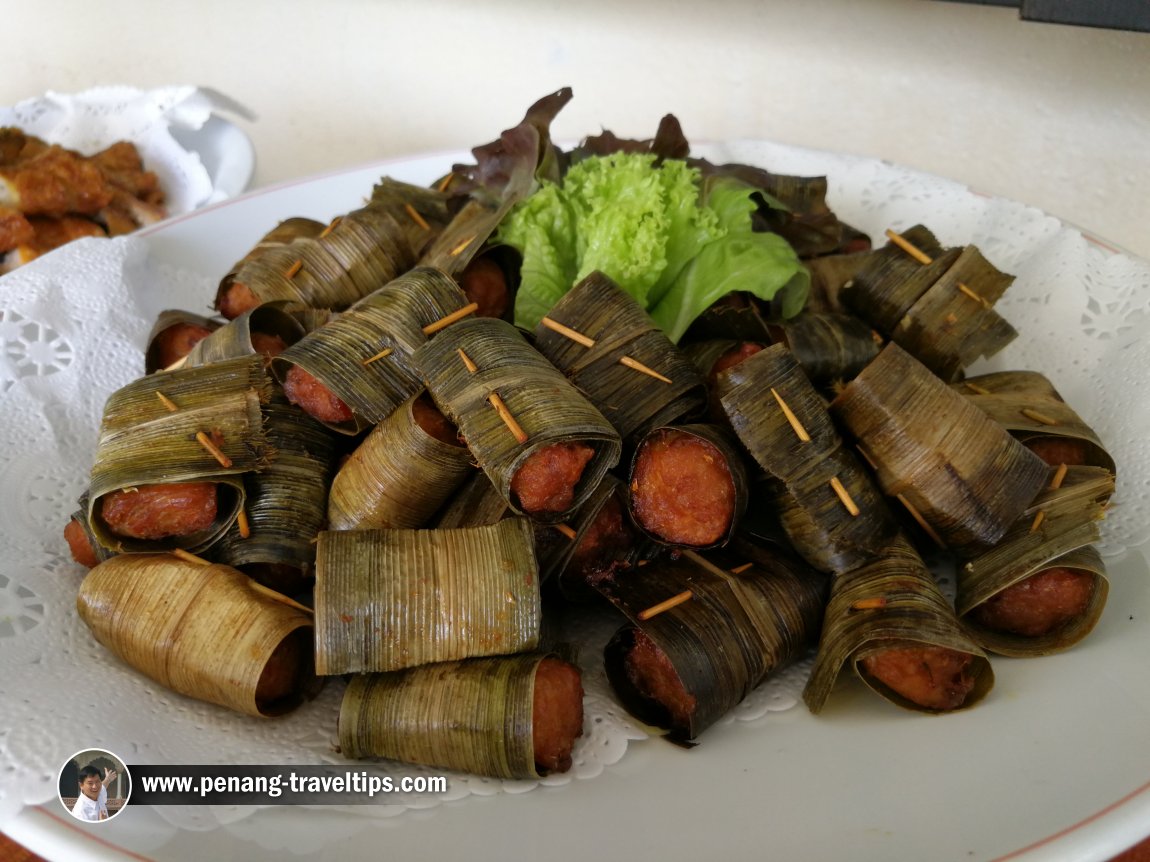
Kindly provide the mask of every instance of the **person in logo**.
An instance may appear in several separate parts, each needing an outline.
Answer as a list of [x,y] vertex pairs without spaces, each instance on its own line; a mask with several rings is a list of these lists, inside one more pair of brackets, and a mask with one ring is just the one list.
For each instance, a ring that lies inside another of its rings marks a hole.
[[116,777],[116,770],[109,768],[102,780],[99,768],[90,764],[79,771],[79,783],[80,795],[77,799],[71,813],[79,819],[87,821],[98,821],[108,819],[107,800],[107,785]]

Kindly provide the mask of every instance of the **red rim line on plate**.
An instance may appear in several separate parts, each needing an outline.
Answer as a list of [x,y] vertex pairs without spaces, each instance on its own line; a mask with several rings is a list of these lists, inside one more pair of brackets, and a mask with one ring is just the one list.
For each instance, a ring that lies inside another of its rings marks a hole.
[[991,862],[1004,862],[1018,858],[1026,853],[1047,845],[1080,829],[1094,822],[1115,811],[1150,789],[1150,782],[1146,782],[1115,801],[1081,820],[1019,849],[1002,856],[996,858]]
[[141,862],[155,862],[153,857],[144,856],[113,843],[93,832],[90,827],[81,827],[70,814],[67,818],[51,811],[41,806],[33,806],[32,810],[40,813],[67,829],[83,836],[87,839],[122,854],[126,857]]

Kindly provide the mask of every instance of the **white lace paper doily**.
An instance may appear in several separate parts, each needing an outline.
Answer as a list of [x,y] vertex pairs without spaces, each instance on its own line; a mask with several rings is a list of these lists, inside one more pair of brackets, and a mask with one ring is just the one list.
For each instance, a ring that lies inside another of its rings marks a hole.
[[250,117],[250,112],[230,98],[214,90],[185,85],[160,88],[146,91],[127,86],[105,86],[73,94],[51,92],[0,109],[0,126],[15,126],[29,134],[87,155],[92,155],[119,141],[129,141],[137,147],[146,168],[155,172],[165,193],[165,208],[170,215],[180,215],[222,199],[227,195],[214,187],[212,179],[197,153],[185,149],[172,135],[172,128],[194,130],[202,128],[214,112],[225,111]]
[[[147,239],[81,240],[0,278],[0,482],[11,504],[0,508],[0,824],[22,806],[53,799],[59,767],[74,751],[98,746],[114,751],[130,763],[346,763],[333,750],[342,682],[332,681],[316,701],[279,720],[257,721],[167,692],[120,664],[96,643],[74,613],[75,594],[84,571],[70,560],[61,532],[87,479],[104,398],[141,372],[143,343],[153,320],[140,307],[204,308],[212,296],[219,273],[194,272],[151,258]],[[1150,341],[1143,337],[1150,305],[1150,264],[1106,249],[1030,207],[974,194],[961,185],[880,162],[748,141],[699,149],[713,161],[744,161],[785,173],[830,176],[830,203],[843,219],[875,237],[920,222],[932,228],[944,244],[976,243],[997,266],[1018,277],[997,308],[1022,332],[1020,338],[984,367],[1041,369],[1108,445],[1119,466],[1118,494],[1104,529],[1104,552],[1114,554],[1146,540],[1150,522],[1150,452],[1142,434],[1150,419],[1150,399],[1145,398]],[[594,777],[648,733],[616,706],[598,659],[614,622],[579,614],[570,633],[581,644],[586,686],[586,723],[571,772],[534,782],[503,782],[458,774],[445,797],[399,796],[357,813],[380,818],[472,795],[527,792],[535,787]],[[752,735],[762,731],[765,715],[799,705],[809,663],[801,663],[762,686],[724,720]],[[204,829],[243,821],[257,808],[162,807],[154,810],[177,828]],[[395,775],[432,773],[402,764]],[[286,843],[284,849],[304,853],[299,844]]]

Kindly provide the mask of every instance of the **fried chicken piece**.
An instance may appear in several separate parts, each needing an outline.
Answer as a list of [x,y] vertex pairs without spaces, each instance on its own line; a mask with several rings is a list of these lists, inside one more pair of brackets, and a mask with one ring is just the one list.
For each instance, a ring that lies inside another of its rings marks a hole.
[[30,240],[15,247],[5,260],[3,271],[8,271],[37,257],[76,239],[87,237],[105,237],[106,233],[99,224],[82,216],[67,216],[57,219],[32,216],[27,220],[34,234]]
[[165,219],[164,194],[155,173],[145,170],[138,149],[130,142],[119,141],[91,157],[43,141],[14,127],[0,127],[0,275],[74,239],[90,236],[120,236]]
[[0,166],[6,165],[16,162],[19,158],[27,140],[26,134],[20,129],[13,127],[0,127]]
[[136,199],[154,207],[159,207],[164,201],[164,195],[155,172],[145,170],[138,150],[132,142],[120,141],[91,156],[91,160],[99,169],[109,184]]
[[29,243],[33,240],[35,233],[31,225],[23,214],[14,209],[7,207],[0,207],[0,252],[4,252]]
[[93,215],[112,201],[112,191],[98,167],[77,154],[53,144],[33,158],[21,158],[13,165],[0,167],[0,206],[8,206],[29,215],[60,217],[70,214]]

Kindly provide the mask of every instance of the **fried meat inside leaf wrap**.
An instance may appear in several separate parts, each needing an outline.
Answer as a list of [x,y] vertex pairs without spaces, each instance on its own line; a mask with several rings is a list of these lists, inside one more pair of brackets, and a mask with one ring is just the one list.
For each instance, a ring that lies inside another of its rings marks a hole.
[[538,645],[541,621],[538,573],[530,524],[524,518],[508,518],[486,527],[425,530],[353,530],[321,532],[317,549],[315,598],[317,671],[324,675],[392,671],[427,663],[532,650]]
[[901,536],[874,562],[834,577],[816,659],[803,695],[810,712],[819,713],[826,706],[841,670],[849,664],[870,689],[899,707],[922,712],[939,713],[971,707],[983,698],[993,685],[993,673],[983,651],[965,630],[919,555]]
[[164,310],[158,317],[149,335],[145,355],[145,373],[150,374],[185,361],[187,356],[197,344],[221,326],[220,321],[181,310]]
[[830,413],[853,436],[875,470],[882,490],[916,511],[949,549],[967,555],[990,546],[999,540],[1047,482],[1050,468],[994,421],[934,375],[896,344],[890,344],[831,402]]
[[243,313],[217,329],[196,343],[186,356],[184,367],[196,367],[243,356],[260,355],[269,361],[305,336],[305,327],[289,312],[287,303],[269,303]]
[[1037,371],[1003,371],[969,378],[952,386],[1000,424],[1048,464],[1089,465],[1106,468],[1113,474],[1116,470],[1114,460],[1096,433],[1062,397],[1048,379]]
[[[705,382],[690,359],[662,332],[638,302],[602,273],[594,272],[575,285],[548,313],[546,321],[535,328],[535,347],[569,378],[625,439],[633,441],[655,427],[700,414],[705,404]],[[659,376],[635,369],[635,362]],[[574,329],[577,337],[563,333]]]
[[979,643],[990,652],[1021,657],[1043,655],[1062,651],[1080,642],[1093,630],[1104,608],[1108,593],[1105,565],[1093,546],[1099,539],[1099,523],[1104,516],[1106,502],[1114,492],[1114,476],[1104,467],[1077,466],[1054,472],[1058,486],[1045,489],[994,547],[965,561],[958,571],[957,610]]
[[577,667],[557,657],[537,653],[431,664],[391,673],[355,676],[346,690],[339,714],[340,753],[352,758],[380,757],[506,779],[530,779],[570,769],[575,741],[583,733],[582,675]]
[[649,537],[665,545],[702,549],[722,545],[733,535],[747,506],[748,495],[746,474],[741,454],[732,435],[720,426],[694,424],[656,428],[645,435],[636,450],[628,480],[628,508],[633,521]]
[[76,604],[81,618],[101,644],[141,673],[176,692],[253,716],[275,716],[295,708],[316,689],[312,658],[312,622],[307,613],[262,591],[242,573],[228,566],[184,561],[172,555],[126,554],[109,559],[90,571],[82,582]]
[[413,360],[439,409],[457,426],[479,464],[515,511],[547,523],[560,522],[588,498],[605,473],[618,462],[622,445],[618,433],[594,406],[509,323],[491,318],[461,320],[441,332],[415,353]]
[[427,329],[466,306],[466,298],[453,279],[438,270],[419,268],[400,276],[363,299],[329,323],[309,333],[278,356],[273,366],[291,400],[340,433],[353,434],[383,420],[400,404],[423,389],[411,360],[414,350],[428,341]]
[[88,518],[91,530],[101,544],[115,551],[156,551],[179,547],[194,552],[211,546],[237,518],[245,500],[243,474],[264,467],[267,457],[262,407],[271,394],[271,384],[264,371],[261,356],[250,356],[210,366],[149,375],[118,390],[106,401],[90,486]]
[[[761,547],[745,554],[704,555],[689,550],[678,559],[664,557],[612,579],[600,581],[596,588],[630,619],[608,643],[605,652],[607,676],[626,709],[645,722],[668,729],[671,739],[692,740],[739,702],[772,671],[799,657],[817,638],[825,600],[826,578],[788,554]],[[651,616],[651,609],[689,589],[690,598]]]
[[222,281],[217,293],[215,307],[225,317],[230,319],[261,304],[277,300],[287,300],[318,308],[345,309],[411,268],[416,263],[416,255],[406,234],[409,218],[388,205],[370,204],[347,214],[316,236],[300,236],[285,244],[269,245],[246,259]]
[[827,406],[786,346],[779,344],[764,349],[718,376],[717,386],[720,402],[735,433],[756,462],[772,479],[764,487],[780,514],[782,526],[801,556],[821,571],[837,572],[856,567],[877,555],[894,536],[898,528],[885,500],[863,465],[840,436],[827,411]]
[[267,440],[271,451],[267,467],[245,476],[246,497],[243,523],[233,524],[219,542],[209,550],[212,559],[238,568],[254,579],[281,592],[293,593],[301,589],[312,574],[315,556],[315,538],[326,523],[326,503],[336,455],[333,433],[276,393],[265,408]]
[[1017,331],[992,308],[1015,278],[996,269],[975,246],[943,250],[930,232],[920,225],[902,235],[926,256],[920,260],[893,242],[872,254],[867,264],[853,278],[851,287],[843,292],[847,306],[886,337],[896,342],[944,380],[953,381],[977,359],[993,356],[1017,336]]
[[469,451],[458,438],[457,430],[440,412],[424,391],[410,398],[369,432],[338,471],[332,483],[327,509],[329,529],[412,528],[423,527],[452,495],[474,472]]

